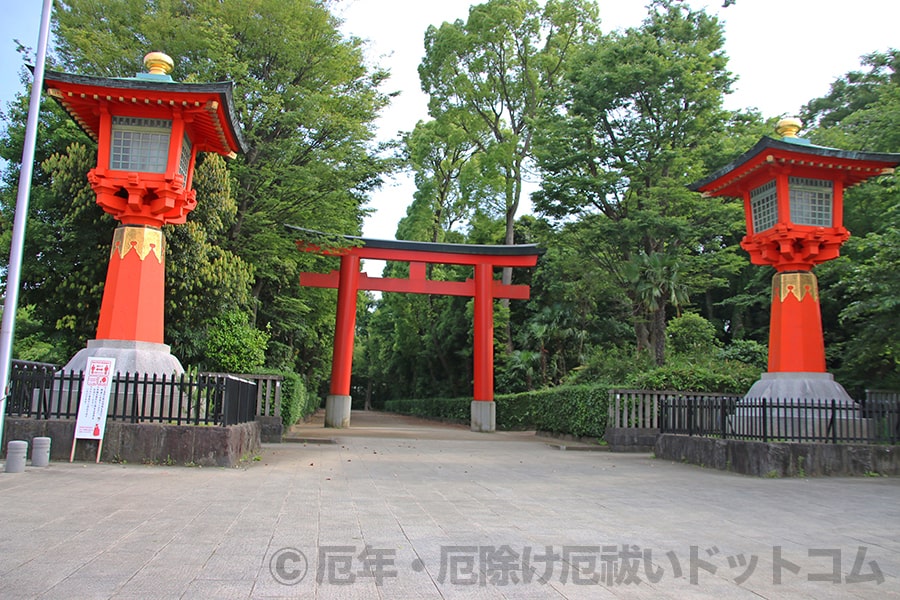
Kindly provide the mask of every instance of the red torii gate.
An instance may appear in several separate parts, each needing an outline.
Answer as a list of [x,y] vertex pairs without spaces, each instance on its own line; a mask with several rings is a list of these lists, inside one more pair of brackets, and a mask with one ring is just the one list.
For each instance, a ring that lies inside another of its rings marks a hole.
[[[352,236],[338,236],[292,227],[314,238],[324,237],[340,240],[345,246],[324,246],[304,240],[297,240],[297,247],[302,251],[340,257],[340,270],[327,273],[300,273],[300,286],[338,289],[337,309],[330,394],[326,399],[325,427],[349,427],[351,398],[350,391],[357,296],[359,290],[462,296],[474,297],[474,386],[471,410],[471,430],[488,432],[495,431],[495,406],[493,396],[493,299],[529,299],[530,290],[528,285],[505,285],[493,278],[494,267],[534,267],[543,250],[534,245],[476,245],[370,239]],[[409,263],[409,278],[372,277],[360,272],[360,261],[363,257],[367,259]],[[468,265],[474,267],[474,278],[463,281],[439,281],[427,279],[425,265],[429,263]]]

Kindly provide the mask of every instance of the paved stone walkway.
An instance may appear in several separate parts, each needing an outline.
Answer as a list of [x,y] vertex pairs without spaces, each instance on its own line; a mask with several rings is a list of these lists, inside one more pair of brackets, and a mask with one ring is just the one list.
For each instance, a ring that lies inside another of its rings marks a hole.
[[353,414],[351,429],[337,432],[305,427],[290,436],[310,441],[269,445],[244,468],[226,469],[167,466],[56,463],[19,474],[0,473],[0,598],[143,598],[381,598],[394,600],[440,598],[664,598],[806,598],[811,599],[900,598],[900,480],[893,478],[758,479],[657,460],[648,455],[561,451],[531,434],[474,434],[462,428],[428,424],[418,430],[415,420],[390,418]]

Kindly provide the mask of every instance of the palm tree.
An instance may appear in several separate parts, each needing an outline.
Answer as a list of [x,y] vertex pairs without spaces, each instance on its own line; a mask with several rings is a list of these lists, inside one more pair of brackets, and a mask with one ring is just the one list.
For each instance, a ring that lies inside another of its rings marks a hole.
[[687,288],[680,280],[680,262],[677,256],[673,254],[654,252],[648,254],[642,251],[625,266],[625,276],[633,287],[634,297],[638,307],[644,315],[649,315],[650,333],[650,341],[653,348],[655,361],[659,367],[665,364],[665,343],[666,309],[669,304],[673,305],[680,315],[680,308],[689,301]]

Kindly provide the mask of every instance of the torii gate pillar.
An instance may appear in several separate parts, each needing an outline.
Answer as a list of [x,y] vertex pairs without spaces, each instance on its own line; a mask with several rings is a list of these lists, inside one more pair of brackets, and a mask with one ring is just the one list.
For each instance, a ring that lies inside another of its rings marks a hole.
[[[304,251],[341,256],[340,271],[326,274],[316,273],[301,273],[301,286],[338,289],[338,299],[330,392],[326,399],[325,427],[346,428],[350,425],[351,402],[350,391],[358,290],[465,296],[474,297],[473,400],[471,406],[471,430],[490,433],[496,429],[496,412],[493,394],[494,381],[493,368],[494,360],[493,301],[498,298],[529,299],[529,288],[525,285],[505,285],[493,278],[495,267],[534,267],[542,251],[534,245],[491,246],[363,239],[349,236],[336,236],[359,246],[325,248],[303,241],[298,241],[298,247]],[[409,278],[371,278],[360,272],[360,258],[410,263]],[[428,280],[426,276],[426,263],[466,265],[474,267],[474,278],[462,282]],[[317,237],[325,234],[294,228]]]
[[493,278],[493,267],[489,264],[480,263],[475,265],[475,284],[473,326],[474,330],[473,340],[474,344],[473,353],[473,400],[471,404],[471,427],[472,431],[489,432],[496,431],[496,410],[493,398],[494,381],[493,374],[493,296],[492,292]]
[[355,254],[346,254],[341,257],[339,276],[338,295],[330,393],[326,398],[325,427],[343,428],[348,427],[350,422],[351,400],[350,391],[358,290],[360,274],[360,257]]

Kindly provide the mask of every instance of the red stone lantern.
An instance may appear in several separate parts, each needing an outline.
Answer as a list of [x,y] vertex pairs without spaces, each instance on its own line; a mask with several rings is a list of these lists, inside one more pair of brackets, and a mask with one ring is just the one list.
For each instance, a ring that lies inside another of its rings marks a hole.
[[899,154],[853,152],[813,145],[807,140],[797,137],[801,124],[798,119],[784,119],[778,125],[777,132],[784,137],[781,141],[765,137],[746,153],[713,175],[688,187],[708,197],[719,196],[741,197],[744,203],[747,232],[740,245],[750,254],[752,264],[773,266],[776,271],[772,285],[768,370],[746,396],[758,398],[850,400],[847,392],[826,372],[824,344],[817,281],[811,270],[816,264],[839,257],[840,247],[851,235],[843,225],[843,191],[872,177],[892,172],[900,162]]
[[172,81],[173,61],[167,55],[154,51],[143,59],[150,72],[121,80],[50,72],[45,75],[44,86],[50,96],[57,100],[98,145],[97,165],[87,175],[101,208],[121,222],[114,234],[96,338],[66,366],[66,370],[82,370],[89,356],[111,356],[117,358],[117,371],[165,374],[184,371],[163,341],[165,246],[162,225],[184,223],[188,214],[196,205],[195,192],[190,188],[197,152],[212,152],[231,157],[244,148],[234,111],[231,82],[204,84],[185,84]]

